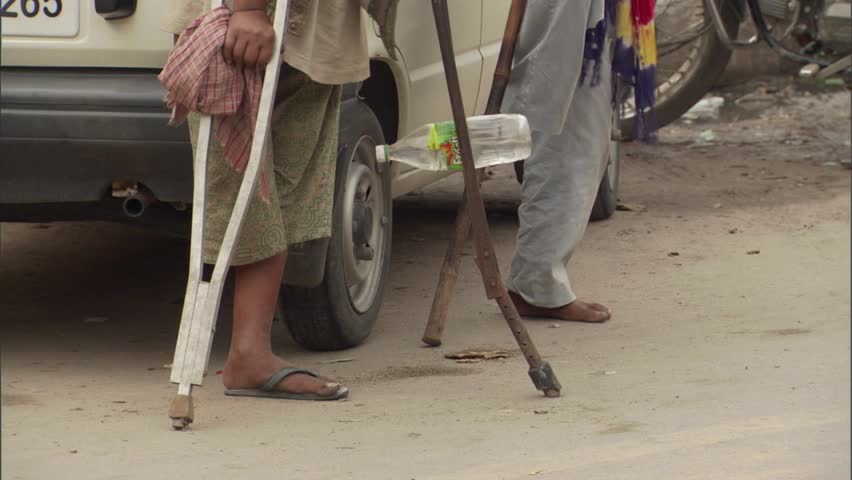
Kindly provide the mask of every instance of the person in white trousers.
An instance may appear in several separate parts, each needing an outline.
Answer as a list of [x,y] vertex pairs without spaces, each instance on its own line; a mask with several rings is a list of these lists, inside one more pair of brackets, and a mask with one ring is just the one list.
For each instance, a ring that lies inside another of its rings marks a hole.
[[535,0],[528,3],[516,50],[515,64],[502,111],[527,115],[532,129],[532,154],[524,163],[517,249],[511,265],[508,287],[512,298],[521,316],[553,318],[566,321],[603,322],[611,318],[610,310],[600,304],[578,300],[570,281],[567,265],[583,236],[607,162],[612,123],[613,95],[609,57],[605,42],[604,0]]

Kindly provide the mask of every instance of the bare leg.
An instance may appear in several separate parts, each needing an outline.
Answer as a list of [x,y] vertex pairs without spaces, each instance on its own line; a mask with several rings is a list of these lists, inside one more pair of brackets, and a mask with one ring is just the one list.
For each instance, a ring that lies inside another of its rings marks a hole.
[[[236,267],[233,331],[229,353],[223,373],[223,380],[225,387],[231,389],[256,388],[263,384],[267,378],[280,369],[294,366],[273,354],[271,347],[271,330],[273,317],[286,261],[286,252],[253,264]],[[288,376],[278,386],[279,390],[296,393],[312,393],[326,396],[334,394],[341,388],[339,384],[323,379],[319,379],[302,374]]]

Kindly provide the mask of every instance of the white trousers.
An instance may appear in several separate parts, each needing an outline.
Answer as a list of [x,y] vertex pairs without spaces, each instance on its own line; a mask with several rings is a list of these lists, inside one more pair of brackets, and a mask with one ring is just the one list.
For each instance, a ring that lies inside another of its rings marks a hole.
[[[589,76],[583,86],[578,84],[583,56],[583,40],[587,23],[585,17],[577,15],[577,31],[563,33],[568,42],[559,45],[546,45],[553,53],[549,60],[553,62],[568,62],[576,68],[567,69],[566,78],[513,78],[513,82],[526,89],[553,88],[560,84],[573,91],[567,109],[564,126],[559,133],[553,133],[551,128],[539,128],[533,123],[533,140],[531,156],[525,163],[516,252],[511,265],[508,288],[532,304],[541,307],[558,307],[574,302],[577,298],[571,286],[567,264],[582,239],[608,159],[612,122],[612,95],[610,61],[606,54],[602,60],[600,84],[589,86]],[[523,109],[510,106],[505,111],[526,114]],[[527,108],[535,108],[525,102],[516,102]],[[539,56],[537,61],[546,61],[547,57]]]

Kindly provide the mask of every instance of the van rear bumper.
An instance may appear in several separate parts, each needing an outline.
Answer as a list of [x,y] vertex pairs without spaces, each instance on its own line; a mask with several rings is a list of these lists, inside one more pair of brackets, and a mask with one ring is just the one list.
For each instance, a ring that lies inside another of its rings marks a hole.
[[190,202],[192,194],[192,154],[187,127],[175,128],[167,126],[169,114],[163,103],[164,91],[156,77],[157,72],[148,70],[4,69],[0,74],[0,204],[35,204],[100,201],[109,197],[113,179],[134,180],[147,186],[159,200],[170,202]]

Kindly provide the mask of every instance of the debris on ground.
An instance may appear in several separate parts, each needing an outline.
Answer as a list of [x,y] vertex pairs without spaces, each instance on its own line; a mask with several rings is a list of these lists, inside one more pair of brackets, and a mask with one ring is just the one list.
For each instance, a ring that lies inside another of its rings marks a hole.
[[539,415],[544,415],[549,413],[549,411],[547,410],[533,410],[533,413]]
[[752,111],[760,111],[765,110],[777,104],[778,100],[776,96],[760,91],[756,91],[745,95],[741,97],[734,102],[737,106],[745,110]]
[[549,328],[560,328],[561,326],[560,324],[556,323],[551,323],[549,326]]
[[701,132],[696,136],[695,140],[694,145],[699,146],[708,145],[714,142],[717,138],[716,133],[712,130],[707,129]]
[[328,364],[347,363],[356,360],[356,358],[352,357],[348,358],[342,358],[319,362],[321,364]]
[[646,206],[639,204],[635,204],[625,203],[619,202],[616,206],[616,210],[619,211],[637,212],[638,213],[644,212],[648,209]]
[[445,354],[445,358],[454,360],[458,363],[478,363],[485,360],[505,359],[510,357],[510,354],[504,350],[492,350],[470,349],[461,351]]
[[750,250],[746,252],[748,253],[746,254],[751,255],[758,255],[762,252],[759,250]]
[[709,96],[702,99],[686,112],[682,117],[683,120],[714,120],[719,118],[720,110],[725,105],[725,100],[723,97],[715,96]]
[[818,64],[813,63],[809,63],[803,67],[799,71],[799,76],[802,78],[808,78],[815,77],[822,67]]
[[465,376],[472,375],[476,373],[474,369],[453,366],[449,366],[444,364],[425,364],[427,365],[405,366],[390,366],[378,371],[361,373],[354,376],[359,382],[374,382],[440,376]]
[[677,257],[681,254],[680,253],[676,251],[671,251],[673,252],[669,252],[668,255],[670,257]]

